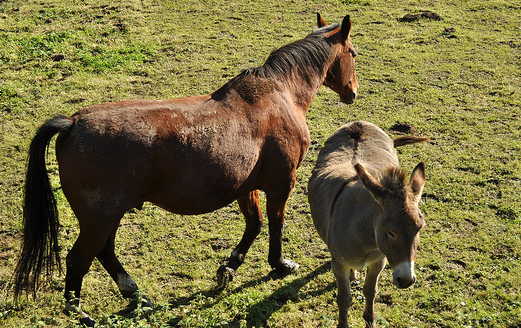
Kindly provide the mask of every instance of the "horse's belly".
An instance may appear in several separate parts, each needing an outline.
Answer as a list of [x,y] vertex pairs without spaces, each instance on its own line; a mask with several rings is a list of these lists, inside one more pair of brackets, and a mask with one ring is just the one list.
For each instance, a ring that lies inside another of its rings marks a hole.
[[209,188],[196,183],[191,186],[199,190],[188,189],[183,191],[181,186],[173,186],[164,190],[160,190],[146,200],[164,209],[173,213],[187,215],[193,215],[207,213],[214,211],[231,203],[240,196],[239,190],[231,190],[223,188]]
[[231,160],[227,163],[218,163],[206,159],[202,161],[176,161],[172,163],[171,168],[164,170],[153,170],[150,174],[154,176],[150,179],[156,182],[149,186],[150,190],[144,201],[149,201],[171,212],[179,214],[198,214],[207,213],[228,205],[236,199],[250,191],[261,187],[257,181],[258,171],[255,164],[255,158]]

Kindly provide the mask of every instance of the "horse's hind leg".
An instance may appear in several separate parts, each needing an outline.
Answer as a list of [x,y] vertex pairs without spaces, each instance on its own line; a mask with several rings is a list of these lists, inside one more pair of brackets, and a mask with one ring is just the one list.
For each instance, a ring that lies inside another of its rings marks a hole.
[[115,237],[119,225],[117,225],[110,234],[103,248],[97,257],[100,262],[116,283],[121,293],[124,298],[132,298],[138,289],[138,287],[136,283],[126,271],[116,256],[114,251],[115,245]]
[[244,261],[246,254],[254,240],[261,230],[263,223],[262,214],[260,204],[259,190],[254,190],[248,194],[237,199],[241,211],[245,217],[246,223],[246,227],[242,239],[233,251],[226,265],[222,265],[217,272],[218,287],[222,288],[226,287],[229,282],[233,279],[233,275],[235,271]]
[[82,282],[85,275],[88,271],[94,258],[102,249],[108,237],[109,232],[105,233],[98,232],[89,234],[88,230],[80,231],[79,236],[66,258],[66,266],[67,268],[65,282],[65,307],[67,311],[79,314],[81,316],[80,323],[89,327],[94,326],[95,322],[92,318],[81,309],[80,304],[80,298]]

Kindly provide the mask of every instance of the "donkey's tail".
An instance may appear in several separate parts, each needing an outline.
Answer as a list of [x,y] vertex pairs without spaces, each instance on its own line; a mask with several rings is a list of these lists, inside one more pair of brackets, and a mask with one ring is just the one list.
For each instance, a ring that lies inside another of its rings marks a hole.
[[73,123],[72,118],[65,116],[59,116],[47,121],[41,126],[31,143],[24,191],[25,195],[23,210],[23,249],[18,263],[14,273],[15,299],[19,297],[22,290],[31,291],[36,295],[36,290],[42,270],[45,266],[48,275],[52,272],[53,267],[57,264],[60,271],[62,270],[60,262],[59,250],[57,237],[59,224],[57,207],[47,172],[45,158],[47,146],[55,134],[69,130]]
[[401,146],[405,145],[410,144],[428,141],[432,138],[428,137],[423,137],[405,136],[401,136],[403,137],[398,137],[394,139],[393,138],[394,146],[395,148]]

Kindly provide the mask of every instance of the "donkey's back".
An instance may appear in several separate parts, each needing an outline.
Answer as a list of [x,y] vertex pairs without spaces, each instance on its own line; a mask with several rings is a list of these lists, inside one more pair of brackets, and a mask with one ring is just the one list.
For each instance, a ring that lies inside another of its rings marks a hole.
[[[354,165],[359,162],[367,171],[378,179],[385,170],[390,167],[398,167],[399,165],[393,140],[381,129],[372,123],[361,121],[357,121],[343,125],[328,139],[319,154],[315,168],[309,182],[309,197],[311,204],[311,211],[314,222],[320,237],[327,243],[330,219],[334,212],[334,207],[338,205],[337,201],[341,193],[349,193],[351,198],[357,201],[350,204],[366,204],[372,201],[371,195],[363,186],[359,180]],[[355,215],[356,208],[351,208],[350,212]],[[362,206],[365,211],[372,210],[366,206]],[[342,222],[345,226],[349,222]]]

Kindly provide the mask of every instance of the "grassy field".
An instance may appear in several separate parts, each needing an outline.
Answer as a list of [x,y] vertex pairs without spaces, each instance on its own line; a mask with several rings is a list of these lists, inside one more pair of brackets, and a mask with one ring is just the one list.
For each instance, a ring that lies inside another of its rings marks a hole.
[[[359,119],[373,122],[395,137],[405,130],[413,134],[433,137],[429,143],[401,147],[398,158],[409,172],[419,160],[426,163],[427,181],[421,206],[428,224],[422,231],[416,266],[419,281],[406,291],[393,287],[390,268],[383,271],[376,307],[377,324],[382,327],[521,327],[521,3],[509,0],[417,1],[351,0],[293,1],[151,1],[147,0],[113,1],[32,1],[0,0],[0,327],[75,327],[77,320],[63,313],[64,274],[57,274],[48,278],[35,299],[29,298],[14,306],[10,279],[20,250],[22,192],[28,146],[38,126],[56,114],[71,114],[86,105],[135,98],[162,99],[211,93],[245,68],[261,65],[272,50],[305,36],[315,28],[315,13],[319,11],[328,23],[339,22],[349,13],[353,23],[351,38],[357,50],[357,74],[361,96],[351,105],[340,104],[337,94],[322,87],[307,114],[312,143],[287,208],[283,254],[301,265],[299,271],[282,279],[273,279],[267,262],[268,234],[264,227],[227,291],[216,291],[215,271],[239,241],[244,225],[237,204],[200,216],[177,216],[148,204],[124,218],[117,239],[117,255],[148,297],[156,303],[153,309],[124,310],[128,303],[97,261],[85,278],[82,292],[84,309],[106,327],[335,327],[337,321],[336,288],[327,249],[313,229],[307,201],[307,182],[322,144],[342,124]],[[53,147],[49,148],[48,168],[58,201],[61,225],[60,239],[63,259],[78,234],[76,221],[60,189]],[[363,327],[363,301],[361,285],[355,285],[350,324]],[[420,14],[426,10],[438,14],[441,20],[425,18],[409,22],[399,20],[407,14]]]

